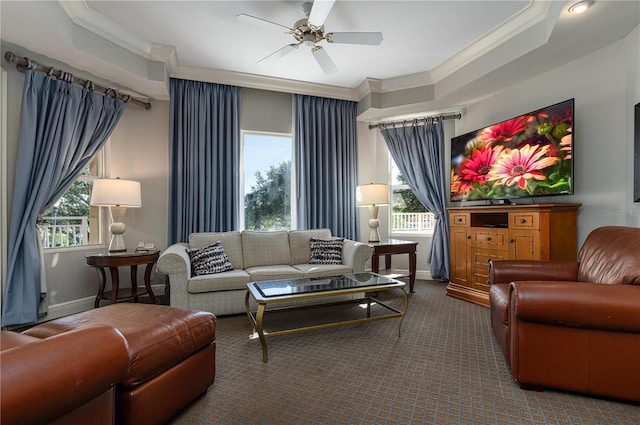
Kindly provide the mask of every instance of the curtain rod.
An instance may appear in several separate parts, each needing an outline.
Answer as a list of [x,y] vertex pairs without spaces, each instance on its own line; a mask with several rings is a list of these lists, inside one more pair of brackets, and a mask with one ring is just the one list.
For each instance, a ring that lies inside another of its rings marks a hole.
[[125,102],[130,102],[148,110],[151,109],[151,104],[131,96],[120,93],[115,89],[106,87],[96,84],[92,81],[79,78],[70,73],[51,67],[44,66],[28,58],[18,56],[11,52],[6,52],[4,57],[7,62],[16,64],[16,68],[21,72],[25,72],[28,68],[70,83],[81,86],[104,95],[116,98]]
[[460,119],[462,116],[461,112],[456,114],[443,115],[435,116],[431,116],[414,119],[409,119],[401,121],[389,122],[382,122],[375,124],[369,124],[368,128],[371,129],[388,126],[396,127],[397,126],[405,126],[409,125],[418,124],[422,122],[425,124],[432,123],[444,120],[453,119]]

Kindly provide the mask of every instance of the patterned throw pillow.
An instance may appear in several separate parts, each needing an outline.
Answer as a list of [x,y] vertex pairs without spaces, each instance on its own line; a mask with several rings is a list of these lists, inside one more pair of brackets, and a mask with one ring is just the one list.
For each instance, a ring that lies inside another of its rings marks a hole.
[[321,239],[312,237],[310,240],[310,252],[311,254],[309,264],[342,264],[342,260],[343,238],[327,239]]
[[220,240],[213,244],[201,249],[188,249],[187,251],[191,260],[192,274],[196,276],[219,273],[221,272],[233,270],[234,268],[229,259]]

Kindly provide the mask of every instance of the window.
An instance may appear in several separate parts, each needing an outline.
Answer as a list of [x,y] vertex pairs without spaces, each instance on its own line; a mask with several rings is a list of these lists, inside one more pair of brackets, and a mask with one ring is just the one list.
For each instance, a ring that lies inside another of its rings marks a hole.
[[391,234],[400,235],[416,234],[419,235],[429,235],[433,234],[435,223],[434,215],[428,211],[416,197],[406,182],[392,158],[391,160],[391,187],[392,193],[390,229]]
[[285,135],[249,132],[243,132],[242,138],[243,144],[243,195],[244,205],[242,217],[243,228],[249,230],[277,230],[284,229],[288,230],[292,228],[292,139],[291,135]]
[[96,155],[82,173],[57,202],[43,214],[38,224],[43,248],[73,247],[94,244],[99,244],[101,240],[99,207],[89,206],[92,184],[93,180],[103,176],[103,166],[104,158],[103,149]]

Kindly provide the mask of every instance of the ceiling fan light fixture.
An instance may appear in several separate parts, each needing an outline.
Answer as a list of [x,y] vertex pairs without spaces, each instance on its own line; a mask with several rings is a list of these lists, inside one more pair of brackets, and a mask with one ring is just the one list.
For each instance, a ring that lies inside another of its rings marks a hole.
[[310,34],[305,34],[302,38],[302,44],[304,44],[306,46],[311,47],[315,46],[316,38],[314,35]]
[[585,0],[577,2],[569,7],[568,12],[574,14],[581,14],[585,12],[593,3],[593,1],[591,0]]

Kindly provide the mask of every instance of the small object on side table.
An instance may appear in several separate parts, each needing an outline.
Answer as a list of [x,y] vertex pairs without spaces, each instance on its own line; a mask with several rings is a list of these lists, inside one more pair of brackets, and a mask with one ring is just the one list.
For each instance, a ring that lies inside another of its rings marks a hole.
[[398,254],[409,254],[409,276],[393,275],[394,278],[405,277],[409,277],[409,285],[411,293],[415,292],[414,288],[416,272],[416,251],[418,242],[393,239],[388,239],[377,242],[369,242],[368,245],[372,248],[373,252],[371,262],[371,268],[373,273],[382,274],[386,273],[380,273],[379,260],[380,255],[384,255],[385,259],[385,269],[391,269],[391,255]]
[[[103,252],[91,253],[86,255],[86,265],[96,268],[99,280],[99,287],[94,306],[97,308],[100,306],[100,300],[107,300],[114,304],[120,299],[133,298],[134,302],[138,302],[138,298],[148,293],[151,303],[155,304],[156,300],[152,290],[150,280],[153,267],[159,256],[160,250],[155,251],[130,253],[115,253]],[[130,265],[131,273],[131,288],[119,289],[119,276],[118,267],[124,267]],[[137,266],[146,264],[143,288],[139,288],[137,284]],[[105,291],[106,281],[106,277],[105,268],[108,268],[111,275],[112,291]]]

